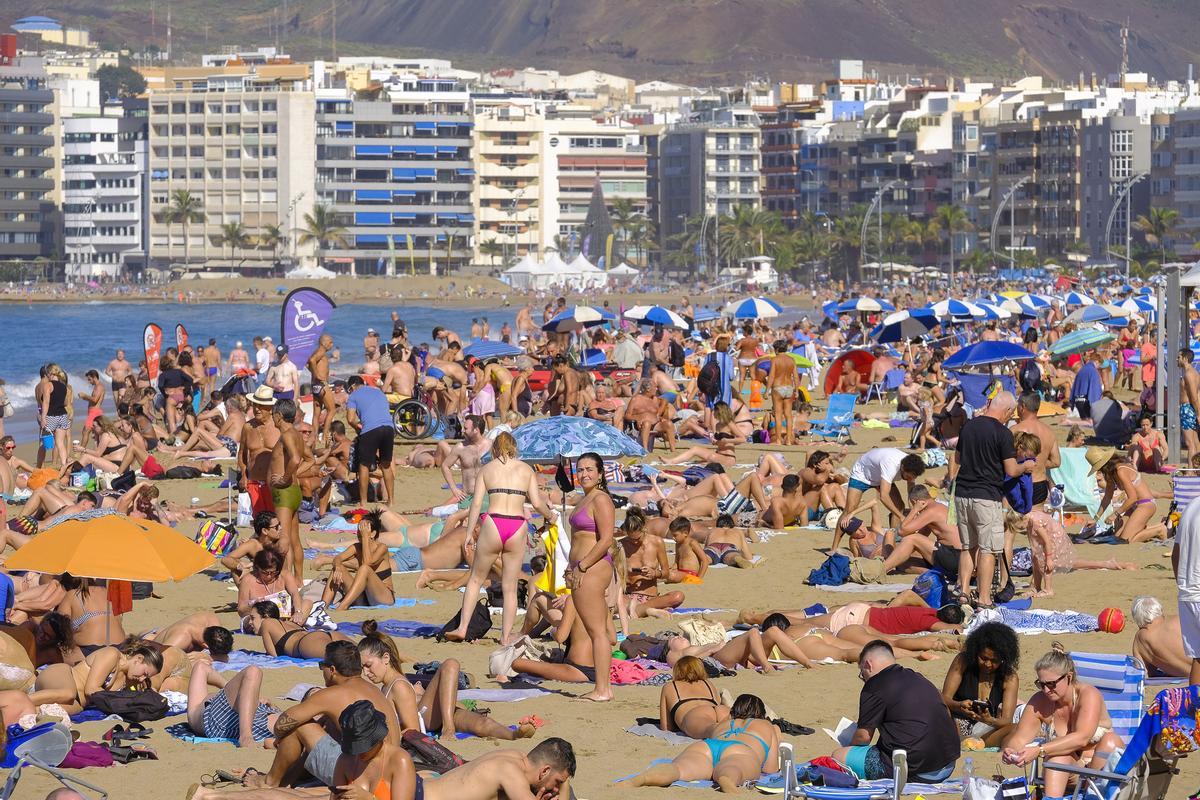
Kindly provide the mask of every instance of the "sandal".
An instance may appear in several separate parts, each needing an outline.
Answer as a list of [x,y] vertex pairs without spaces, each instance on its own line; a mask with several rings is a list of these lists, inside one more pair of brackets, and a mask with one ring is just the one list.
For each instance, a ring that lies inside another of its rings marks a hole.
[[201,785],[206,788],[214,788],[228,784],[240,784],[241,780],[236,776],[224,770],[217,769],[211,776],[206,774],[201,776]]

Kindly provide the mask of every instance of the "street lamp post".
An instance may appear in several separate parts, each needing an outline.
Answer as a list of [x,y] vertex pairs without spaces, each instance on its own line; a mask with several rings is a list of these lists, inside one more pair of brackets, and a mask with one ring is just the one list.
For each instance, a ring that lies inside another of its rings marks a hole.
[[883,281],[883,245],[882,222],[882,198],[885,193],[891,190],[896,186],[905,183],[899,179],[893,179],[882,185],[875,195],[871,204],[864,215],[863,223],[860,234],[860,257],[865,265],[867,252],[866,245],[867,233],[872,214],[878,211],[878,266],[880,285]]
[[[1107,254],[1114,257],[1122,258],[1125,262],[1126,284],[1129,280],[1132,259],[1131,246],[1131,222],[1132,210],[1131,206],[1132,198],[1131,190],[1134,185],[1149,176],[1149,172],[1140,172],[1128,178],[1117,193],[1115,198],[1106,223],[1104,246]],[[1126,204],[1125,227],[1125,252],[1123,256],[1111,250],[1111,231],[1117,209],[1121,206],[1122,200]]]
[[1000,217],[1006,205],[1008,205],[1018,189],[1033,179],[1033,175],[1027,175],[1015,182],[1007,191],[999,203],[993,216],[990,235],[990,245],[994,256],[1000,256],[1006,258],[1015,266],[1016,261],[1015,252],[1015,209],[1010,209],[1010,239],[1009,246],[1010,254],[1006,256],[1001,255],[997,250],[996,244],[998,227]]

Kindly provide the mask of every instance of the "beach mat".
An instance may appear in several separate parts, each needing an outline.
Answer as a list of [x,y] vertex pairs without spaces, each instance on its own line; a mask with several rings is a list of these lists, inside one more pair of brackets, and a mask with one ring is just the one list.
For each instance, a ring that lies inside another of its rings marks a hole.
[[679,733],[670,731],[664,731],[656,725],[647,723],[643,723],[625,729],[627,733],[635,735],[660,739],[672,745],[686,745],[696,742],[697,740]]
[[849,593],[885,593],[896,594],[902,591],[913,588],[911,583],[900,584],[896,583],[882,584],[865,584],[848,583],[836,586],[825,585],[814,587],[822,591]]
[[519,689],[470,689],[458,691],[459,700],[473,700],[481,702],[517,702],[528,699],[532,699],[548,695],[553,693],[540,689],[523,688]]
[[[713,789],[714,783],[710,780],[702,780],[698,781],[675,781],[672,786],[684,788],[694,788]],[[615,778],[614,783],[619,783],[628,781],[640,773],[633,773],[616,779]],[[652,766],[671,762],[671,759],[655,759],[650,762],[649,766]]]
[[[398,638],[422,638],[432,636],[441,630],[442,626],[408,620],[378,620],[379,632]],[[358,622],[338,622],[337,631],[349,635],[362,635],[362,625]]]
[[240,671],[249,666],[257,666],[263,669],[274,669],[292,667],[303,667],[316,666],[321,659],[301,659],[284,656],[270,656],[261,652],[241,650],[234,650],[229,655],[228,662],[213,662],[213,670],[220,672],[233,672]]
[[668,611],[672,614],[693,614],[716,613],[731,613],[736,609],[726,608],[692,607],[677,607]]
[[198,736],[186,722],[182,722],[168,726],[165,730],[169,735],[176,739],[192,744],[228,744],[236,746],[237,744],[236,740],[225,738],[214,738]]

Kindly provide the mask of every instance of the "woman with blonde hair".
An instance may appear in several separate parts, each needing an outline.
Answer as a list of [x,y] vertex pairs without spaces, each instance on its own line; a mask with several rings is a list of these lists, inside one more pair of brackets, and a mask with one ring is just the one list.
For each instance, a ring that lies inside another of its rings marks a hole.
[[1077,558],[1072,542],[1057,518],[1036,508],[1025,516],[1011,511],[1006,516],[1006,532],[1010,537],[1023,532],[1028,536],[1033,562],[1032,589],[1035,597],[1054,597],[1052,581],[1055,573],[1065,573],[1077,570],[1106,569],[1117,570],[1135,570],[1138,566],[1131,562],[1120,562],[1114,559],[1102,561],[1088,560]]
[[[546,519],[550,518],[551,510],[538,485],[534,470],[519,459],[516,441],[509,432],[501,432],[494,440],[491,449],[491,461],[478,471],[467,519],[467,538],[476,548],[464,596],[459,628],[446,634],[446,640],[462,641],[465,637],[472,610],[477,602],[478,594],[499,555],[502,565],[503,608],[500,645],[509,645],[517,611],[518,584],[527,544],[526,528],[528,517],[525,507],[528,502]],[[480,514],[486,500],[488,509]]]
[[73,418],[72,396],[65,373],[57,363],[46,364],[46,378],[48,382],[48,390],[41,395],[38,419],[43,439],[49,435],[53,441],[53,457],[57,458],[60,468],[67,466],[70,449],[70,437]]
[[[1028,700],[1018,722],[1004,742],[1002,756],[1004,763],[1024,767],[1040,758],[1053,762],[1097,769],[1103,767],[1114,750],[1123,746],[1121,738],[1112,731],[1112,722],[1098,688],[1079,681],[1074,662],[1061,644],[1055,641],[1050,650],[1035,663],[1037,693]],[[1061,800],[1066,790],[1068,774],[1060,771],[1045,771],[1044,797],[1048,800]]]
[[665,731],[676,731],[697,739],[703,738],[715,723],[729,719],[729,708],[722,703],[716,689],[708,677],[703,661],[694,656],[685,655],[676,662],[672,670],[673,680],[663,685],[660,695],[660,728]]

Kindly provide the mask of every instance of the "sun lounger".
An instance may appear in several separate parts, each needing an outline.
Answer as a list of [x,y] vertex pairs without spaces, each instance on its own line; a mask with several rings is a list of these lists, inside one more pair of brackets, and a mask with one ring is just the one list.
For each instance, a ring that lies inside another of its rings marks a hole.
[[834,438],[838,443],[850,437],[850,431],[854,418],[854,411],[858,398],[856,394],[848,393],[830,395],[825,418],[812,420],[812,435],[828,438]]

